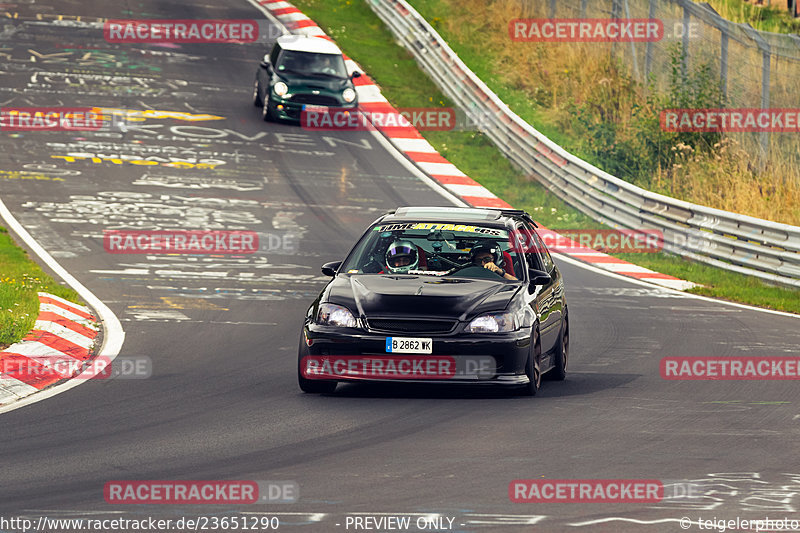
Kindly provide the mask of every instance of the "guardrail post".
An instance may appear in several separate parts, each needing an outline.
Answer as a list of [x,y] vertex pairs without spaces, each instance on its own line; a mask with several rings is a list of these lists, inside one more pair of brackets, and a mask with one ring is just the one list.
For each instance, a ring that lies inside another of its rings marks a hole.
[[588,0],[581,0],[580,13],[580,18],[586,18]]
[[550,0],[549,9],[549,18],[551,19],[555,18],[557,4],[557,0]]

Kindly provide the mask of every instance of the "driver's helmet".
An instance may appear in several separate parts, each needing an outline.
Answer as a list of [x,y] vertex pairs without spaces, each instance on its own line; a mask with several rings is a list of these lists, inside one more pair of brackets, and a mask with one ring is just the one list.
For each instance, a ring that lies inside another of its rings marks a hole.
[[419,260],[417,248],[412,242],[405,240],[399,240],[392,243],[388,248],[385,255],[386,263],[388,270],[393,273],[405,273],[418,267]]
[[501,266],[502,256],[499,246],[495,244],[480,244],[470,249],[470,260],[474,263],[475,259],[478,254],[484,254],[489,253],[492,257],[492,261],[496,266]]

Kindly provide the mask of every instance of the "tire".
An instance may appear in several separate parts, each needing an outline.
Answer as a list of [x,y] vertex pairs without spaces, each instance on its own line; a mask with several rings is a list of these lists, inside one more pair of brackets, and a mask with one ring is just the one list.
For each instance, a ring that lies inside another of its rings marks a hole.
[[303,336],[301,333],[300,344],[298,350],[298,365],[297,369],[298,375],[298,384],[301,390],[305,393],[315,393],[319,394],[324,393],[332,393],[336,388],[338,383],[336,381],[320,380],[310,380],[303,377],[301,366],[303,357],[308,355],[308,354],[303,341]]
[[321,394],[334,392],[337,386],[337,382],[333,381],[313,380],[309,380],[302,377],[298,369],[298,383],[301,390],[305,393],[312,393]]
[[554,367],[544,375],[546,380],[561,381],[565,380],[567,371],[569,351],[569,323],[568,314],[565,314],[555,356]]
[[264,99],[262,106],[262,120],[266,122],[272,122],[276,120],[270,108],[268,99]]
[[260,108],[263,104],[262,100],[260,96],[260,85],[257,78],[254,83],[253,100],[253,105]]
[[532,348],[525,366],[526,374],[529,379],[529,383],[522,388],[522,394],[526,396],[535,396],[540,388],[542,377],[539,364],[541,353],[541,344],[538,331],[535,331],[535,338],[532,343]]

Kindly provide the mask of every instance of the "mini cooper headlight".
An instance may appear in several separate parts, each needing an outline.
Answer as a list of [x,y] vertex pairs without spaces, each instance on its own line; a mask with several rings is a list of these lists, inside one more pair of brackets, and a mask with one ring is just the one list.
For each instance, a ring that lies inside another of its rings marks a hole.
[[495,333],[515,331],[518,327],[518,323],[513,313],[490,313],[479,316],[472,320],[465,331],[472,333]]
[[342,96],[345,101],[349,103],[354,101],[356,96],[356,94],[354,90],[350,88],[347,88],[343,91]]
[[342,327],[357,328],[357,322],[352,313],[345,307],[339,305],[327,303],[320,304],[316,319],[316,323],[322,325],[328,325]]
[[276,83],[275,83],[273,87],[273,90],[276,95],[280,96],[284,96],[288,91],[288,87],[286,83],[280,81]]

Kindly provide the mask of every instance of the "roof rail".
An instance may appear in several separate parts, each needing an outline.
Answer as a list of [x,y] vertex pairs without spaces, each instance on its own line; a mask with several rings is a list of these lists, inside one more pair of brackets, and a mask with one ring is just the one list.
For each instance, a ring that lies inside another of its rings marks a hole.
[[518,216],[533,224],[534,227],[538,228],[539,226],[535,221],[528,213],[523,210],[515,209],[500,209],[501,213],[506,216]]

